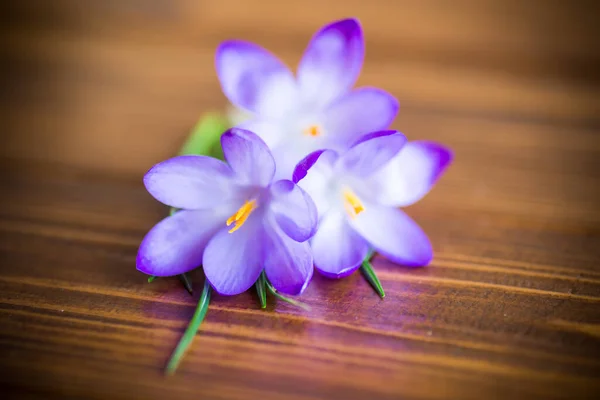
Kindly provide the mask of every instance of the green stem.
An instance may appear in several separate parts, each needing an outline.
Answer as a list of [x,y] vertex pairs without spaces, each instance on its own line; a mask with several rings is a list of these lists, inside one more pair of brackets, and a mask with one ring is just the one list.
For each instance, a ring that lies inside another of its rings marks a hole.
[[262,309],[266,309],[266,278],[264,274],[264,272],[262,272],[255,284],[260,303]]
[[147,283],[150,283],[154,281],[157,277],[155,276],[149,276],[147,281],[149,282]]
[[306,311],[310,311],[310,306],[306,304],[289,298],[279,293],[265,277],[265,282],[267,287],[272,294],[279,299],[286,302],[290,304],[298,307]]
[[382,299],[385,297],[385,293],[381,283],[379,279],[375,273],[372,266],[370,262],[370,258],[371,258],[374,252],[370,252],[367,256],[362,262],[361,271],[367,280]]
[[198,330],[206,315],[210,299],[210,295],[211,289],[210,284],[206,278],[203,291],[193,316],[180,341],[174,351],[166,367],[165,372],[168,376],[174,374],[183,356],[191,344]]

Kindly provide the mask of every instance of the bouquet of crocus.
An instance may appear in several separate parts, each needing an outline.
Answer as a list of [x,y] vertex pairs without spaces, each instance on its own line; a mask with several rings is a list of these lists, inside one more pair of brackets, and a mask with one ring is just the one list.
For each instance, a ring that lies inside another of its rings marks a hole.
[[[361,268],[366,278],[383,298],[384,292],[369,262],[374,251],[401,265],[424,266],[432,260],[432,247],[427,236],[416,223],[398,208],[415,203],[425,195],[452,160],[452,152],[442,145],[423,141],[408,142],[402,133],[387,129],[398,113],[398,102],[393,96],[378,88],[353,88],[363,63],[364,45],[362,30],[357,19],[346,19],[326,25],[314,35],[303,56],[295,75],[271,53],[254,44],[237,40],[221,43],[216,54],[216,65],[223,92],[243,117],[227,123],[223,121],[202,122],[184,148],[181,155],[154,165],[144,177],[144,185],[154,198],[171,207],[171,214],[154,226],[142,241],[137,258],[137,268],[153,278],[179,275],[189,287],[186,272],[202,266],[206,278],[203,292],[192,321],[167,366],[167,372],[173,372],[206,314],[212,289],[222,295],[237,295],[255,286],[264,309],[267,291],[295,305],[304,305],[288,297],[302,294],[312,278],[314,268],[326,277],[341,278]],[[214,144],[213,137],[220,137],[220,146]]]

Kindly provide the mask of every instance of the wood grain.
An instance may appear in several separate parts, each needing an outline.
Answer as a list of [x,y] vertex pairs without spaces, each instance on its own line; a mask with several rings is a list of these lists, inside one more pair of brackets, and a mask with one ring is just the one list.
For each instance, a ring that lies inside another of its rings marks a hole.
[[[25,1],[7,6],[0,36],[3,71],[0,98],[3,138],[0,154],[0,377],[3,398],[28,399],[72,398],[77,399],[505,399],[592,399],[600,395],[600,145],[600,55],[595,49],[597,5],[585,2],[463,0],[457,1],[316,1],[168,0],[105,2],[63,0],[51,2]],[[254,292],[230,298],[215,296],[200,334],[175,377],[165,378],[161,371],[192,314],[202,285],[201,273],[192,273],[196,294],[191,298],[175,279],[161,279],[149,284],[135,269],[135,255],[141,238],[166,212],[144,190],[140,177],[154,163],[172,155],[202,112],[226,107],[213,68],[214,49],[220,41],[236,36],[262,43],[294,66],[313,31],[328,21],[349,15],[358,16],[364,24],[369,54],[359,84],[384,87],[400,99],[401,113],[394,125],[412,139],[425,138],[444,142],[455,150],[457,160],[433,191],[421,202],[405,210],[429,233],[437,255],[429,267],[417,269],[397,267],[378,255],[373,263],[387,292],[382,302],[358,273],[337,282],[317,276],[302,299],[313,307],[309,313],[272,300],[266,310],[259,310]]]

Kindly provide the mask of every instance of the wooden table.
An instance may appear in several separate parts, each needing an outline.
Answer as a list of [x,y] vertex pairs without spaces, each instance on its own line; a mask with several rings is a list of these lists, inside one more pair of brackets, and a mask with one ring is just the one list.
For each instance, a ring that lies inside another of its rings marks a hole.
[[[2,398],[29,399],[418,399],[593,398],[600,393],[600,227],[599,56],[592,48],[598,11],[582,4],[539,1],[322,1],[169,0],[109,2],[63,0],[52,2],[25,1],[12,6],[1,35],[3,66],[0,112],[2,119],[0,222],[0,378]],[[312,308],[309,313],[272,300],[266,310],[259,310],[254,292],[230,298],[215,296],[202,329],[176,375],[165,379],[161,371],[193,312],[202,286],[201,273],[194,273],[195,296],[187,295],[176,279],[160,279],[150,284],[135,268],[135,254],[141,238],[166,212],[145,191],[140,178],[152,164],[173,155],[201,113],[226,107],[213,68],[214,49],[221,40],[234,37],[260,42],[294,66],[312,32],[325,22],[349,15],[359,16],[365,27],[368,53],[360,84],[383,87],[401,99],[401,112],[394,125],[412,139],[425,138],[442,142],[455,149],[456,162],[425,200],[406,210],[429,234],[437,255],[429,268],[403,269],[376,256],[374,264],[388,295],[381,301],[358,273],[338,282],[316,276],[303,298]]]

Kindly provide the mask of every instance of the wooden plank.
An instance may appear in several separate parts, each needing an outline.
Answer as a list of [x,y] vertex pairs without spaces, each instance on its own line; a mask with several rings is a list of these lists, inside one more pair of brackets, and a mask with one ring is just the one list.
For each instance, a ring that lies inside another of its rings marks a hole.
[[[597,398],[600,367],[600,223],[599,58],[593,47],[596,28],[594,7],[583,2],[462,0],[282,1],[271,0],[151,1],[27,1],[9,4],[7,21],[0,30],[0,56],[7,61],[0,94],[0,113],[4,131],[0,157],[0,382],[3,398],[28,399],[180,399],[368,399]],[[401,268],[376,255],[373,264],[388,294],[382,301],[358,273],[337,282],[316,276],[302,299],[313,308],[307,312],[273,301],[262,311],[253,292],[233,297],[214,296],[205,324],[176,376],[164,379],[161,371],[193,312],[203,282],[199,271],[191,273],[196,295],[191,298],[176,279],[159,279],[150,284],[134,267],[137,248],[144,234],[167,213],[145,190],[140,178],[152,164],[173,155],[202,111],[225,108],[213,66],[214,48],[223,40],[234,36],[257,41],[294,66],[313,31],[326,22],[349,14],[360,17],[367,35],[368,54],[359,85],[381,86],[400,98],[401,113],[393,125],[410,138],[442,141],[455,151],[455,162],[428,197],[406,210],[431,237],[436,258],[427,268]]]

